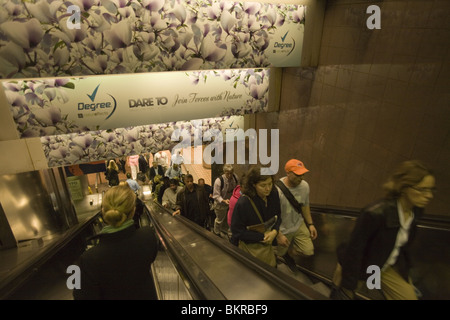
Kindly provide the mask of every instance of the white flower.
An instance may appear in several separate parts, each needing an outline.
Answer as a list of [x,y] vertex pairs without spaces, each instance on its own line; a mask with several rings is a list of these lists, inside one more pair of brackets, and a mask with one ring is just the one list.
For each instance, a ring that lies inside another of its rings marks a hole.
[[51,23],[57,20],[56,14],[63,4],[63,2],[59,0],[54,1],[50,3],[46,0],[41,0],[36,3],[31,3],[27,2],[25,5],[27,9],[33,17],[37,18],[41,23]]
[[118,23],[112,25],[110,30],[105,30],[104,34],[106,41],[111,45],[113,49],[123,48],[129,46],[131,42],[132,37],[131,26],[127,20],[123,20]]
[[133,47],[133,51],[136,56],[137,57],[141,57],[143,61],[149,61],[153,59],[159,55],[160,54],[160,50],[157,45],[153,44],[142,44],[142,43]]
[[0,27],[1,31],[5,33],[9,40],[15,43],[21,47],[25,49],[30,49],[36,47],[42,40],[44,32],[40,23],[35,17],[25,22],[10,21],[3,23]]
[[85,149],[91,145],[93,141],[93,138],[91,134],[89,132],[88,134],[76,136],[72,139],[72,142],[76,144],[78,146],[83,149]]
[[66,163],[71,164],[78,163],[80,159],[84,156],[84,149],[77,145],[73,145],[75,146],[71,146],[69,150],[69,154],[66,155],[65,160]]
[[174,15],[183,25],[186,20],[186,17],[187,15],[185,7],[182,5],[176,5],[172,11],[170,13]]
[[143,0],[142,3],[143,7],[151,11],[155,11],[156,12],[163,8],[165,1],[163,0]]
[[69,17],[65,17],[60,20],[59,25],[59,29],[51,29],[50,34],[64,41],[68,47],[77,42],[84,40],[88,33],[88,27],[86,23],[80,23],[80,29],[69,29],[67,25],[67,20],[68,22]]
[[253,15],[258,14],[261,9],[262,4],[257,2],[244,2],[243,4],[243,8],[245,12],[249,15]]
[[136,16],[134,10],[130,7],[127,7],[123,8],[119,8],[118,11],[121,16],[126,19],[135,18],[136,18]]
[[[12,42],[8,42],[5,47],[4,45],[0,50],[0,57],[19,70],[23,68],[24,67],[26,63],[26,59],[25,54],[22,48],[18,45]],[[1,63],[2,67],[5,65]]]
[[303,6],[299,6],[297,10],[293,12],[293,21],[297,23],[299,23],[303,21],[305,17],[305,7]]
[[229,34],[233,28],[236,24],[237,23],[237,19],[229,12],[228,11],[224,11],[221,16],[220,21],[220,23],[224,31]]
[[48,97],[49,101],[51,101],[55,99],[57,94],[57,92],[56,88],[50,88],[52,87],[44,89],[44,94]]
[[235,57],[235,58],[239,59],[247,56],[251,53],[252,49],[252,48],[250,45],[250,44],[242,42],[232,43],[231,50],[232,52]]
[[53,53],[54,63],[59,66],[63,66],[64,65],[69,61],[70,55],[69,51],[66,46],[62,47],[58,47]]
[[210,19],[214,20],[218,19],[222,11],[221,7],[220,9],[220,5],[217,1],[210,6],[208,6],[207,11],[207,17]]
[[77,5],[85,11],[89,10],[92,6],[98,5],[98,4],[100,0],[72,0],[72,2],[76,5]]
[[167,23],[162,19],[160,15],[151,15],[150,20],[150,24],[152,28],[156,31],[160,31],[166,29],[167,27]]
[[88,67],[92,70],[97,73],[100,74],[104,73],[108,68],[109,64],[108,63],[108,56],[106,55],[98,55],[93,58],[87,58],[83,60]]
[[[200,69],[203,64],[203,59],[199,58],[191,58],[191,59],[185,62],[181,68],[181,70],[196,70]],[[196,76],[190,75],[189,77],[194,84],[197,84],[199,79],[198,76]]]
[[207,61],[212,61],[216,62],[220,60],[225,56],[226,52],[226,45],[224,44],[217,46],[212,36],[213,35],[208,35],[208,36],[204,38],[201,44],[200,51],[201,54],[203,58]]
[[256,19],[256,17],[252,15],[253,16],[245,16],[240,22],[241,26],[242,24],[243,31],[247,32],[249,31],[254,32],[260,29],[261,28],[260,25]]

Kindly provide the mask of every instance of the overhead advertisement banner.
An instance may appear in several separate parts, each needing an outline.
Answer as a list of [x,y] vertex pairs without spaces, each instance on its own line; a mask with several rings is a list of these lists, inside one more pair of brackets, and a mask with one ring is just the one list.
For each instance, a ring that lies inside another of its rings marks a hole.
[[[244,121],[243,116],[225,116],[223,117],[184,121],[172,122],[159,124],[138,126],[127,128],[120,128],[112,130],[99,130],[61,135],[47,136],[40,138],[44,152],[49,167],[65,166],[121,157],[149,152],[154,153],[163,150],[181,149],[195,147],[210,143],[214,136],[219,137],[219,131],[225,142],[226,134],[230,134],[244,128]],[[184,163],[189,163],[187,158]]]
[[131,1],[107,0],[73,1],[51,0],[27,1],[3,0],[0,9],[0,79],[22,78],[57,77],[190,70],[203,70],[236,68],[291,67],[300,66],[306,13],[306,6],[280,3],[239,2],[216,0],[153,0]]
[[169,122],[263,112],[268,108],[269,69],[233,69],[231,70],[219,70],[157,73],[98,76],[83,78],[68,78],[6,81],[2,82],[12,115],[21,138],[65,134],[97,130],[103,130]]

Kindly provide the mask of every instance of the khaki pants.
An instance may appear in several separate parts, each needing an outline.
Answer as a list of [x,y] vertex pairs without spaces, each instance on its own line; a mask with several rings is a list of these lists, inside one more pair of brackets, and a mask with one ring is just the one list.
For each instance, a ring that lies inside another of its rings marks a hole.
[[[395,269],[389,266],[381,272],[381,290],[387,300],[418,300],[414,287],[411,281],[407,282]],[[342,278],[342,268],[339,263],[336,268],[335,272],[333,276],[333,283],[338,286],[340,286]],[[357,288],[361,288],[361,287],[366,285],[363,281],[359,281]]]
[[418,300],[414,287],[411,282],[411,279],[408,283],[393,267],[387,267],[381,274],[381,288],[387,300]]
[[226,220],[229,207],[227,204],[222,203],[218,204],[217,204],[214,210],[216,217],[214,222],[214,226],[213,230],[215,234],[219,234],[226,225]]
[[311,237],[310,233],[305,223],[302,223],[296,232],[291,233],[284,235],[289,239],[290,243],[290,247],[277,246],[277,255],[282,256],[286,254],[289,249],[291,254],[296,255],[310,256],[314,255],[314,246]]

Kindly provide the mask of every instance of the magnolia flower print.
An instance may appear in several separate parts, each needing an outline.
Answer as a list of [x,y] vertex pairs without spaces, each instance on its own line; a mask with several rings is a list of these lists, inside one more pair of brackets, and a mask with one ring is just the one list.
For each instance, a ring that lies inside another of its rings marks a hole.
[[[27,1],[3,0],[0,10],[0,78],[23,78],[73,76],[159,71],[266,67],[270,65],[266,52],[275,30],[287,24],[305,24],[305,7],[297,5],[273,4],[211,0],[104,0],[31,0]],[[71,28],[71,14],[66,10],[71,4],[80,7],[80,28]]]
[[67,90],[73,90],[74,84],[68,79],[43,79],[41,80],[13,81],[3,82],[3,86],[5,94],[10,106],[10,110],[21,138],[33,137],[58,134],[70,132],[77,132],[86,131],[88,128],[78,126],[67,120],[67,115],[62,114],[58,106],[68,102]]
[[187,75],[193,85],[200,85],[207,82],[210,77],[219,77],[232,87],[243,86],[245,87],[248,98],[244,105],[238,110],[230,108],[224,109],[222,113],[217,116],[222,116],[241,115],[267,111],[268,101],[269,77],[270,69],[245,69],[241,70],[215,70],[191,72],[187,73]]
[[102,160],[135,154],[146,153],[150,152],[155,153],[161,150],[170,150],[180,142],[180,132],[187,132],[192,136],[191,141],[197,143],[208,143],[210,138],[209,135],[216,130],[221,130],[226,121],[239,122],[238,117],[234,117],[224,116],[225,117],[211,118],[186,122],[182,121],[159,124],[109,130],[88,131],[88,132],[59,135],[41,137],[41,142],[49,167],[56,167]]

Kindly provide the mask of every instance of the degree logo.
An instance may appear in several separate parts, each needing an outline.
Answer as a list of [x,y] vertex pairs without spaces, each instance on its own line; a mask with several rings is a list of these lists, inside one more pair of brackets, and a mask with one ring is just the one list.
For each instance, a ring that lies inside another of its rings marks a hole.
[[291,41],[286,41],[287,35],[288,37],[289,30],[282,36],[280,36],[281,42],[276,41],[274,44],[274,53],[276,53],[278,49],[279,54],[280,53],[286,53],[286,56],[289,56],[295,48],[295,41],[293,37],[289,37],[291,38]]
[[[105,121],[112,116],[116,109],[117,103],[115,98],[111,95],[107,93],[103,95],[99,94],[100,98],[96,102],[97,95],[99,91],[100,84],[98,84],[92,92],[86,94],[90,101],[84,102],[78,102],[78,111],[85,111],[87,110],[92,111],[110,111],[108,109],[113,109],[108,113],[102,112],[102,114],[107,114]],[[79,119],[84,117],[84,113],[79,113],[78,115]],[[111,97],[112,101],[107,101],[111,99],[105,99],[105,95]]]

